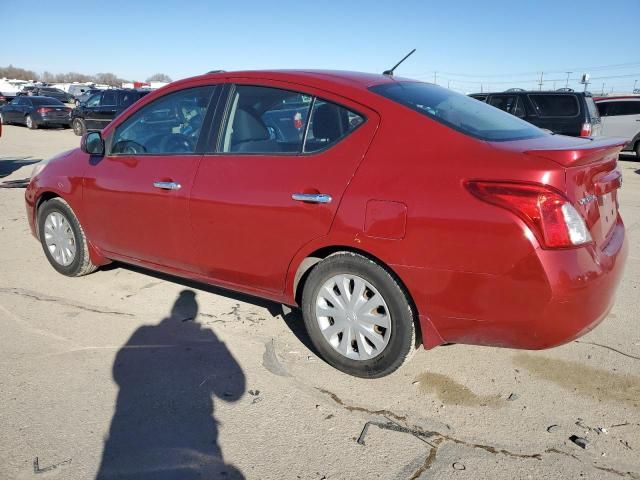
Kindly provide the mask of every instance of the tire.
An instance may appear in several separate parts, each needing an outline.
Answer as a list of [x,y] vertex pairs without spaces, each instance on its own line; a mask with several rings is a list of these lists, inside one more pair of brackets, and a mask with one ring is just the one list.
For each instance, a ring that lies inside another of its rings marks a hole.
[[[395,371],[411,358],[416,348],[416,330],[415,315],[412,304],[403,288],[385,268],[365,256],[349,252],[344,252],[329,256],[312,269],[304,285],[301,305],[306,328],[312,342],[320,356],[332,366],[348,374],[365,378],[377,378],[385,376]],[[361,292],[351,304],[349,296],[357,291]],[[346,303],[352,305],[343,308]],[[329,315],[317,315],[325,312]],[[372,327],[372,331],[365,330]]]
[[34,130],[38,128],[38,126],[31,116],[32,115],[27,115],[25,119],[25,123],[28,128]]
[[[39,236],[43,250],[50,264],[61,274],[72,277],[82,276],[91,273],[97,269],[90,259],[87,240],[83,229],[73,211],[66,201],[57,197],[44,202],[38,210],[38,228]],[[53,252],[47,244],[48,239],[52,238],[52,232],[54,242],[68,240],[70,241],[70,247],[76,247],[73,256],[67,255],[71,248],[63,249],[67,254],[56,259],[59,245],[52,246]],[[49,228],[54,219],[54,224],[60,227],[53,229]]]
[[86,132],[86,128],[83,120],[78,118],[75,118],[72,122],[72,127],[74,132],[77,136],[81,136]]
[[636,157],[636,158],[640,160],[640,141],[639,141],[637,142],[636,142],[634,150]]
[[5,121],[4,115],[1,112],[0,114],[0,124],[5,125],[9,125],[9,123]]

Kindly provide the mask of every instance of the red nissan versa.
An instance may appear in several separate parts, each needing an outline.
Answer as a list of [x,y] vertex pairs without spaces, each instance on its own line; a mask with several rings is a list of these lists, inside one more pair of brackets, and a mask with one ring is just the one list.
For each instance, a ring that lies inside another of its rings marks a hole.
[[115,260],[206,282],[301,308],[308,333],[322,358],[340,370],[361,377],[380,377],[397,369],[421,343],[427,348],[450,342],[540,350],[568,342],[595,327],[611,308],[627,252],[624,226],[618,212],[617,191],[622,181],[615,162],[625,140],[576,138],[549,134],[494,107],[434,85],[382,75],[320,71],[265,71],[209,74],[173,83],[137,101],[101,132],[86,133],[80,148],[60,155],[37,167],[25,195],[29,221],[51,265],[62,274],[79,277]]

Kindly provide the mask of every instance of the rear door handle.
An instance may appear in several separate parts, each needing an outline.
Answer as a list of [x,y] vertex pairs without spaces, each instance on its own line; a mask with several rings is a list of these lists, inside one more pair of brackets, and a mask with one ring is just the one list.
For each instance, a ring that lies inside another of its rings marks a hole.
[[159,181],[157,181],[153,183],[154,187],[166,190],[178,190],[182,187],[179,183],[173,182]]
[[296,201],[300,201],[310,203],[329,203],[332,201],[332,197],[327,194],[318,193],[314,194],[294,193],[291,198]]

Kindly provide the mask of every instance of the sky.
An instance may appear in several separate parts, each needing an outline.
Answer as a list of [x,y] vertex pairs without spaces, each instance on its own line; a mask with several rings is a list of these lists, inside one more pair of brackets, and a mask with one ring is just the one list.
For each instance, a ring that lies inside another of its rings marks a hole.
[[[590,91],[631,91],[636,80],[640,89],[640,0],[579,1],[548,0],[476,1],[429,1],[389,0],[295,1],[114,0],[69,5],[33,0],[28,8],[11,8],[11,17],[4,17],[0,29],[5,42],[0,53],[0,66],[12,65],[36,71],[96,73],[109,71],[129,80],[143,80],[155,73],[166,73],[175,80],[217,69],[230,71],[250,69],[311,68],[383,72],[415,47],[417,52],[395,71],[397,75],[434,82],[463,92],[503,90],[510,87],[537,88],[543,71],[543,89],[564,87],[569,73],[569,86],[582,89],[578,82],[583,72],[591,75]],[[0,0],[0,7],[9,5],[9,0]]]

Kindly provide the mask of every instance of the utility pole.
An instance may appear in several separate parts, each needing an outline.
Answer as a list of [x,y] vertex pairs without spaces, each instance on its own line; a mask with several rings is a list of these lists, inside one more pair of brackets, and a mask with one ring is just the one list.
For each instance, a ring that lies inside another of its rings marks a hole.
[[553,90],[556,90],[556,81],[553,81]]
[[565,87],[568,88],[569,78],[571,73],[574,73],[572,72],[566,72],[567,74],[566,83]]
[[539,90],[542,90],[543,80],[543,78],[544,72],[541,72],[540,77],[539,86]]
[[450,80],[448,80],[447,83],[447,88],[450,89]]
[[634,82],[633,92],[635,93],[636,87],[638,81],[637,78]]
[[605,82],[603,82],[602,85],[602,89],[601,94],[604,95]]
[[437,72],[434,71],[434,84],[438,85],[437,84]]

